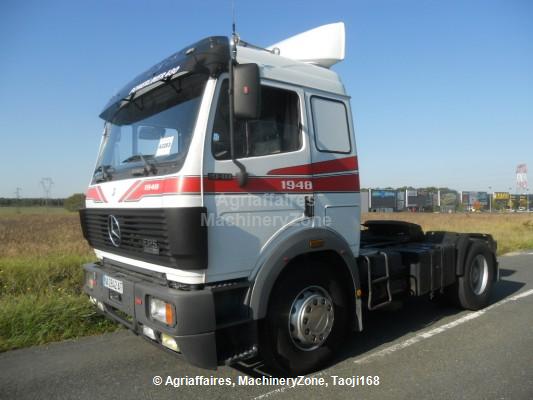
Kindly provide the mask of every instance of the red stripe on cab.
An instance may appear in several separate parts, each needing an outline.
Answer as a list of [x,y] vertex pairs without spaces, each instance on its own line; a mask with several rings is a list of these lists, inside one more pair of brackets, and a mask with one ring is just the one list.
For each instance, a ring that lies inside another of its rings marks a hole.
[[268,172],[268,175],[306,175],[330,173],[358,170],[358,161],[356,156],[348,157],[330,160],[295,166],[274,169]]
[[314,192],[356,192],[360,190],[359,174],[348,174],[346,175],[341,175],[322,177],[315,177],[313,181]]
[[183,176],[179,177],[160,179],[155,179],[137,182],[129,189],[120,201],[136,201],[146,196],[186,193],[200,193],[200,177],[188,177]]
[[104,195],[99,186],[92,186],[94,187],[89,187],[86,192],[86,200],[92,200],[92,201],[101,203],[103,202],[107,202]]
[[254,193],[277,192],[284,192],[305,193],[313,191],[312,182],[311,178],[294,178],[289,180],[285,178],[280,178],[276,177],[272,178],[268,177],[249,177],[247,184],[244,187],[240,187],[236,179],[228,180],[210,180],[204,177],[204,191],[207,193]]
[[137,201],[146,196],[160,196],[170,194],[200,194],[203,178],[204,194],[229,193],[301,193],[324,192],[356,192],[360,190],[358,173],[341,175],[318,177],[298,177],[294,178],[272,177],[250,177],[245,187],[240,187],[236,179],[226,180],[211,180],[205,177],[185,176],[161,179],[154,179],[135,182],[119,201]]

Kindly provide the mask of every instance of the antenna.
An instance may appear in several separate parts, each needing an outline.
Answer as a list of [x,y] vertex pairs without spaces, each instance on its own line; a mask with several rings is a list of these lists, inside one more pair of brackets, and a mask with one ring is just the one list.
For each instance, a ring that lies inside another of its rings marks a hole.
[[239,38],[236,32],[236,27],[235,6],[235,0],[232,0],[232,40],[231,57],[233,62],[236,62],[237,50],[237,45],[239,41]]
[[230,53],[229,68],[229,83],[228,87],[229,107],[229,120],[230,142],[230,155],[232,160],[235,160],[234,153],[235,153],[234,146],[234,104],[233,85],[234,65],[236,61],[236,51],[235,35],[236,37],[235,28],[235,23],[234,0],[232,0],[232,11],[233,15],[232,26],[232,39],[230,44],[231,48]]
[[232,0],[232,32],[234,36],[235,34],[236,29],[235,26],[236,26],[235,19],[235,2],[236,1]]
[[232,0],[232,11],[233,15],[232,28],[232,39],[230,44],[231,48],[231,55],[228,68],[229,72],[228,92],[229,102],[229,122],[230,144],[230,156],[233,163],[238,167],[239,171],[236,175],[240,187],[246,186],[248,175],[245,166],[235,158],[235,125],[234,102],[234,68],[237,62],[236,60],[237,56],[237,45],[239,42],[239,37],[236,32],[235,11],[234,0]]

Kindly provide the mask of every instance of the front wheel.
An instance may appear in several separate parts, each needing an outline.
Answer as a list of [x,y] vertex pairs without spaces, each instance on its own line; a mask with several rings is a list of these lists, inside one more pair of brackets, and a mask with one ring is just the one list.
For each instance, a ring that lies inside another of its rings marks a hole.
[[347,289],[335,276],[329,267],[311,261],[307,264],[295,266],[280,276],[271,294],[266,318],[261,322],[260,335],[260,349],[263,360],[280,374],[289,376],[308,373],[318,368],[331,358],[344,339],[347,331],[348,307]]

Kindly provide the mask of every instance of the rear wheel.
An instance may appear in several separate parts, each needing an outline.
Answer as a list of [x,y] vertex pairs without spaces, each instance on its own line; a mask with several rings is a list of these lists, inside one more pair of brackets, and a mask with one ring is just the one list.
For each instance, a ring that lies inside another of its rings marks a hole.
[[280,277],[271,294],[266,318],[261,322],[260,337],[260,350],[264,361],[282,375],[295,375],[307,373],[318,368],[328,361],[342,343],[347,331],[348,305],[347,289],[335,276],[329,267],[313,262],[308,262],[310,264],[294,266]]
[[477,310],[485,307],[488,303],[494,277],[494,261],[492,253],[485,243],[478,241],[474,241],[470,247],[466,259],[465,264],[464,275],[459,277],[455,286],[454,293],[456,303],[463,308],[471,310]]

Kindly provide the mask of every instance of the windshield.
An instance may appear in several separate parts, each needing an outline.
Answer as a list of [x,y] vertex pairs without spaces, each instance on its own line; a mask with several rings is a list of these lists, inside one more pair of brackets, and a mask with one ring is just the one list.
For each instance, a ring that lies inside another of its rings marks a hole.
[[127,97],[121,101],[120,108],[106,124],[101,148],[93,178],[93,183],[104,181],[129,178],[133,176],[162,175],[178,171],[185,160],[194,129],[207,77],[197,74],[187,76],[178,80],[166,82],[138,98]]

